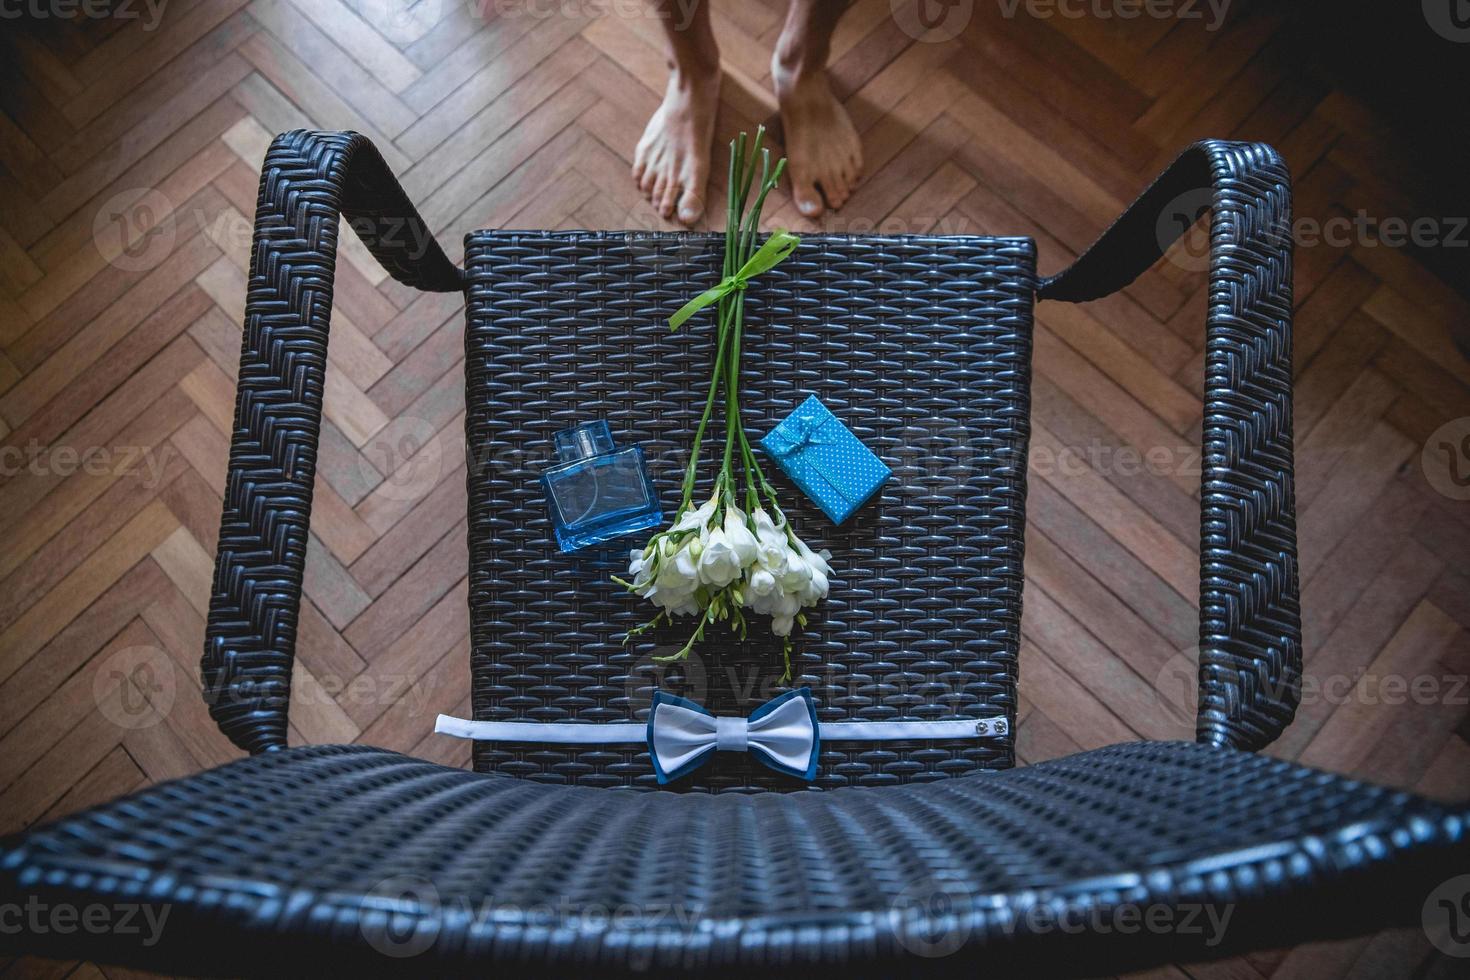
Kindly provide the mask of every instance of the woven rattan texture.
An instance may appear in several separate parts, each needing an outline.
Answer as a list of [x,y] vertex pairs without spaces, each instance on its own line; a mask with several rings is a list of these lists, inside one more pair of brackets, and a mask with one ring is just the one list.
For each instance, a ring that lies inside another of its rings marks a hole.
[[[1465,813],[1268,758],[1191,743],[1133,743],[1028,767],[921,785],[760,796],[608,792],[465,772],[362,746],[310,747],[266,754],[139,793],[0,844],[0,899],[168,902],[171,912],[157,947],[132,950],[140,935],[68,936],[74,957],[90,941],[92,956],[190,967],[255,972],[272,957],[291,973],[385,969],[438,973],[445,967],[533,961],[542,972],[571,967],[794,966],[803,961],[846,963],[859,973],[891,969],[895,956],[953,954],[942,960],[916,959],[928,970],[1003,963],[1022,945],[1030,976],[1047,964],[1090,974],[1122,953],[1133,963],[1210,953],[1181,930],[1088,929],[1089,911],[1121,903],[1167,910],[1207,901],[1232,915],[1223,937],[1233,943],[1260,941],[1273,926],[1306,940],[1371,916],[1412,914],[1435,883],[1466,858]],[[1058,928],[1036,910],[1073,910],[1075,928]]]
[[1206,141],[1198,146],[1209,159],[1212,178],[1211,261],[1207,331],[1202,473],[1200,740],[1258,750],[1273,741],[1295,716],[1301,685],[1301,624],[1297,567],[1292,418],[1292,269],[1290,177],[1280,156],[1265,144]]
[[202,669],[205,693],[214,719],[235,744],[252,751],[285,747],[291,674],[313,489],[332,303],[339,215],[344,216],[383,266],[399,281],[425,290],[459,290],[462,276],[439,248],[372,143],[359,134],[295,131],[278,135],[269,148],[262,169],[254,231],[234,423]]
[[[801,536],[833,554],[833,589],[797,643],[795,683],[812,687],[824,720],[1014,716],[1021,594],[1034,254],[1029,239],[814,236],[748,289],[741,397],[749,430],[758,437],[814,392],[894,471],[891,481],[857,514],[837,528],[772,466],[767,467]],[[651,658],[676,650],[690,630],[687,621],[625,646],[624,632],[648,617],[653,607],[624,595],[608,576],[626,568],[627,546],[570,557],[557,552],[537,476],[550,459],[553,432],[590,418],[608,418],[619,441],[643,445],[668,515],[678,504],[679,482],[708,381],[714,331],[709,313],[671,334],[665,319],[688,298],[717,281],[724,239],[705,235],[478,232],[467,238],[468,322],[466,348],[471,573],[473,708],[476,719],[597,722],[639,720],[657,686],[700,700],[717,713],[746,713],[780,689],[780,648],[761,625],[744,642],[726,631],[712,634],[691,663],[664,669]],[[922,781],[1012,765],[1010,739],[824,746],[817,787]],[[475,768],[561,783],[654,786],[644,751],[477,743]],[[741,756],[723,753],[680,786],[705,790],[791,789],[804,785]],[[717,463],[710,453],[703,488]]]
[[1150,266],[1199,213],[1210,210],[1201,504],[1200,697],[1197,730],[1200,741],[1256,750],[1272,742],[1294,716],[1301,684],[1301,640],[1292,447],[1292,289],[1291,180],[1285,162],[1269,144],[1204,139],[1186,149],[1075,264],[1041,284],[1040,298],[1084,302],[1117,291]]

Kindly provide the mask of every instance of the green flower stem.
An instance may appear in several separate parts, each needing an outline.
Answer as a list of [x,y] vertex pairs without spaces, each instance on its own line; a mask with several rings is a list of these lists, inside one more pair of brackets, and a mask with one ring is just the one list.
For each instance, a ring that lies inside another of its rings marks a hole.
[[[718,387],[726,378],[725,364],[732,310],[738,311],[741,305],[739,297],[727,296],[721,300],[717,309],[717,347],[705,407],[695,435],[682,489],[681,503],[675,518],[682,515],[691,505],[703,437],[712,413]],[[749,257],[748,252],[739,248],[738,233],[741,227],[741,217],[754,169],[746,167],[746,135],[743,131],[732,141],[728,178],[726,245],[723,263],[723,277],[733,275]],[[719,495],[722,485],[733,485],[728,462],[716,479],[715,493]],[[755,147],[759,148],[765,132],[762,126],[756,132]],[[727,421],[727,460],[729,455],[730,427]],[[734,347],[738,357],[738,340]]]
[[735,300],[731,329],[732,335],[728,363],[724,365],[726,376],[725,380],[726,402],[726,444],[722,472],[728,476],[732,471],[732,457],[737,440],[735,434],[740,425],[738,406],[738,381],[743,323],[743,298]]
[[[745,480],[746,510],[755,510],[764,494],[779,525],[787,525],[774,488],[766,479],[743,425],[739,401],[741,353],[744,330],[744,288],[727,291],[718,301],[716,320],[716,348],[703,412],[695,433],[689,461],[684,477],[682,500],[675,521],[691,507],[703,442],[719,392],[724,389],[725,445],[720,469],[714,482],[713,496],[727,506],[734,505],[739,484],[735,475],[735,454],[738,447]],[[759,127],[747,150],[747,136],[742,132],[732,142],[729,168],[723,278],[734,276],[753,256],[762,210],[769,193],[778,185],[786,163],[782,158],[772,167],[770,151],[763,147],[764,127]],[[744,636],[746,625],[738,582],[727,589],[707,593],[702,586],[696,597],[706,607],[687,643],[675,654],[654,658],[663,661],[685,659],[703,638],[709,624],[726,619]],[[643,634],[661,622],[672,622],[672,617],[661,611],[649,623],[628,632],[630,637]],[[650,538],[655,567],[669,531]],[[783,648],[787,680],[791,673],[789,636]],[[671,542],[677,547],[695,531],[676,535]],[[754,161],[761,159],[761,176],[756,185]],[[753,186],[758,189],[749,210],[746,206]]]
[[[737,441],[744,447],[747,443],[739,411],[738,392],[744,300],[743,290],[736,290],[721,300],[722,313],[726,315],[725,331],[733,331],[733,339],[729,345],[728,364],[723,350],[717,353],[716,361],[725,371],[726,409],[726,445],[719,481],[723,485],[727,504],[734,502],[733,454]],[[759,127],[749,156],[760,155],[763,162],[761,188],[748,222],[740,220],[754,177],[754,168],[746,165],[747,159],[738,140],[736,154],[740,159],[739,199],[732,192],[726,231],[725,275],[730,275],[744,266],[753,253],[753,235],[749,224],[758,223],[760,210],[771,188],[770,151],[761,147],[765,128]],[[748,471],[749,458],[743,455]]]
[[712,369],[704,411],[695,433],[683,484],[682,502],[675,519],[682,515],[690,506],[696,480],[697,466],[705,430],[711,417],[718,389],[724,375],[723,367],[729,336],[727,326],[722,316],[718,331],[717,350],[714,367]]
[[[728,410],[735,420],[733,427],[740,443],[747,481],[747,510],[753,510],[758,500],[755,490],[757,483],[764,488],[769,486],[750,445],[741,417],[738,395],[741,336],[743,328],[743,297],[739,297],[735,336],[731,360],[729,384],[732,391]],[[770,151],[765,149],[762,153],[762,173],[761,188],[741,231],[740,255],[751,255],[764,203],[770,191],[778,184],[786,163],[784,158],[778,161],[773,172],[770,166]],[[727,445],[727,461],[732,447]],[[758,130],[757,145],[761,134]]]
[[[734,297],[734,334],[726,382],[727,398],[727,441],[724,465],[726,471],[730,470],[738,432],[742,450],[742,461],[745,465],[748,481],[750,473],[750,456],[744,452],[747,442],[741,417],[738,398],[744,295]],[[770,167],[770,152],[766,149],[760,151],[762,162],[761,189],[754,205],[750,221],[758,222],[760,210],[769,191]],[[737,227],[738,241],[737,250],[742,266],[752,252],[753,237],[748,228]],[[764,130],[758,130],[755,146],[759,149]],[[753,167],[748,171],[753,177]],[[748,192],[748,185],[741,191]]]

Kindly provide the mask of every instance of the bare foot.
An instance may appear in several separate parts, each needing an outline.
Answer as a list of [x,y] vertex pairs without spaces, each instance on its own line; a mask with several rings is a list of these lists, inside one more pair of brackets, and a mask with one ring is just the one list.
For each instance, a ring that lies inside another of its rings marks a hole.
[[709,71],[688,71],[672,67],[664,101],[651,118],[636,148],[632,177],[658,213],[667,220],[675,215],[682,224],[690,225],[703,213],[710,166],[711,148],[720,84],[720,72],[717,65]]
[[806,70],[785,68],[777,57],[772,64],[772,76],[780,107],[786,153],[795,201],[801,213],[810,218],[820,216],[824,210],[823,197],[832,209],[840,208],[849,197],[861,174],[862,152],[860,139],[845,109],[833,94],[825,69]]

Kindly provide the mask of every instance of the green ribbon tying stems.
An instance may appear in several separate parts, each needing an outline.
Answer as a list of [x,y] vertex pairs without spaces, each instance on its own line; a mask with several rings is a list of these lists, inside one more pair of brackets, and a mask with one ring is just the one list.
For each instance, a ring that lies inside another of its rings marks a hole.
[[747,287],[749,279],[771,269],[790,255],[800,243],[800,237],[783,230],[777,230],[767,240],[736,273],[723,279],[720,283],[691,299],[669,319],[670,330],[676,330],[692,315],[707,306],[718,301],[735,290],[742,290]]

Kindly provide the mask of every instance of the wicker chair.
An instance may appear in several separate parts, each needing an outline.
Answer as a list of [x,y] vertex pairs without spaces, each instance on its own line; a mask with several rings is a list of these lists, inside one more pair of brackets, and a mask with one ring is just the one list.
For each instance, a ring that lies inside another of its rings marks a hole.
[[[479,721],[597,723],[641,720],[654,690],[676,690],[722,713],[745,713],[781,687],[771,641],[715,636],[688,665],[657,663],[674,634],[621,643],[642,612],[606,580],[616,555],[564,556],[555,549],[535,478],[555,430],[599,414],[646,447],[667,506],[678,492],[664,468],[686,441],[711,352],[707,329],[668,332],[663,319],[716,275],[719,247],[713,236],[481,231],[468,236],[463,272],[445,256],[369,141],[356,134],[293,132],[275,139],[262,172],[229,473],[203,670],[213,718],[252,757],[71,816],[0,843],[0,902],[155,905],[167,918],[161,931],[0,931],[0,948],[200,973],[481,972],[496,967],[603,973],[839,969],[849,975],[1000,967],[1035,974],[1093,974],[1416,922],[1429,890],[1470,858],[1465,806],[1450,807],[1252,754],[1278,735],[1294,715],[1301,668],[1291,461],[1289,176],[1274,150],[1258,144],[1207,141],[1192,147],[1064,274],[1040,280],[1025,238],[808,236],[794,256],[750,286],[744,403],[756,432],[815,391],[895,470],[881,497],[835,529],[787,487],[794,522],[834,554],[835,588],[797,647],[796,669],[826,722],[1005,718],[1002,736],[825,745],[811,785],[726,752],[672,789],[657,790],[645,748],[478,741],[471,773],[364,746],[287,747],[287,712],[320,420],[339,213],[400,283],[467,296],[466,363],[473,711]],[[1131,743],[1013,769],[1033,299],[1088,301],[1124,286],[1150,265],[1197,212],[1212,205],[1202,496],[1198,742]]]

